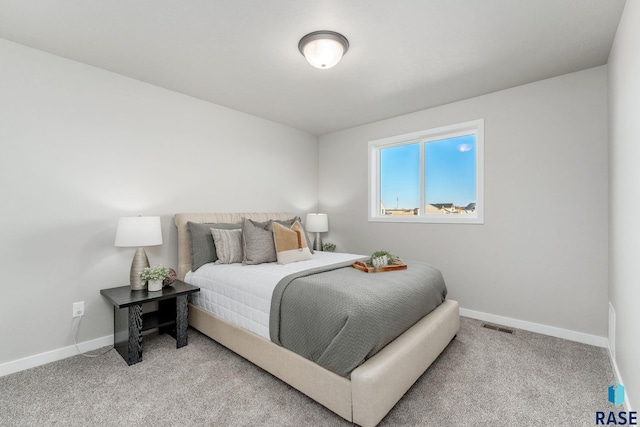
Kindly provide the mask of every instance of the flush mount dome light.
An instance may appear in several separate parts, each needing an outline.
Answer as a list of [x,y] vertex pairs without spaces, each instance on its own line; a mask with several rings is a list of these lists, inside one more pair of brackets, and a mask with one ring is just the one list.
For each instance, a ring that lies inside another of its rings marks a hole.
[[317,31],[305,35],[300,41],[298,46],[299,50],[311,65],[320,69],[327,69],[336,65],[347,51],[349,47],[349,42],[344,36],[336,32],[330,31]]

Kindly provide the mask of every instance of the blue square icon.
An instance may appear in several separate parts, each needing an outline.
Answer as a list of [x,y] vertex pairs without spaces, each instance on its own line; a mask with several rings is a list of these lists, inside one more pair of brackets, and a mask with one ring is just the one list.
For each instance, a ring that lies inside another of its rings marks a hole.
[[617,382],[608,388],[608,401],[611,403],[616,405],[616,407],[621,405],[624,401],[624,397],[625,391],[624,386]]

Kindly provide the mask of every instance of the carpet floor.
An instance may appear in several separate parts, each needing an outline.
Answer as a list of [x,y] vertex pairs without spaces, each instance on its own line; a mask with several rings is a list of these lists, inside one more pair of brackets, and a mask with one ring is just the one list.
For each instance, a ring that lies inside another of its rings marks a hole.
[[[189,329],[189,345],[177,350],[171,336],[153,334],[144,337],[143,362],[129,367],[115,350],[97,358],[86,358],[80,355],[6,376],[0,378],[0,426],[347,426],[351,424],[279,380],[196,331]],[[607,388],[616,381],[605,349],[519,330],[511,334],[483,328],[479,321],[462,317],[462,328],[455,339],[382,421],[379,426],[594,426],[596,411],[620,411],[607,401]]]

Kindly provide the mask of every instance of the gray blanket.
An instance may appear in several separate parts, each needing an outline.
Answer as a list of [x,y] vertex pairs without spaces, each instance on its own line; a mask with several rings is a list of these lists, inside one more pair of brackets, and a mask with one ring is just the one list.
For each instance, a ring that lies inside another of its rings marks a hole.
[[427,264],[411,262],[406,270],[377,273],[366,273],[350,267],[351,262],[294,274],[281,279],[272,295],[270,322],[270,336],[272,341],[342,376],[348,377],[350,372],[404,332],[445,300],[447,291],[441,272]]

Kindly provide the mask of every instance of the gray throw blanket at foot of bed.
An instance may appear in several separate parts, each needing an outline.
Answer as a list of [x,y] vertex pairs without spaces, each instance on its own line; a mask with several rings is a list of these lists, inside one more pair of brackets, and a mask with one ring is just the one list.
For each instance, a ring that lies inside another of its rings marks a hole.
[[274,290],[271,303],[270,336],[272,341],[342,376],[348,377],[350,372],[393,340],[442,303],[445,299],[447,291],[441,272],[433,267],[423,263],[407,262],[408,268],[404,270],[376,273],[366,273],[350,267],[350,262],[290,275],[281,280]]

